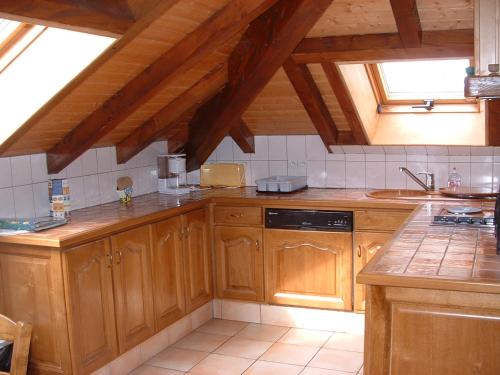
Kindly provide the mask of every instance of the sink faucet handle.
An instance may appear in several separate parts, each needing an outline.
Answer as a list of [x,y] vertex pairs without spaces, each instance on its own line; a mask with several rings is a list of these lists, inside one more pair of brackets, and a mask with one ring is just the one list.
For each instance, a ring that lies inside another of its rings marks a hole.
[[419,172],[416,174],[421,175],[425,175],[426,177],[426,185],[429,189],[434,190],[435,186],[435,177],[434,173],[425,171],[426,172]]

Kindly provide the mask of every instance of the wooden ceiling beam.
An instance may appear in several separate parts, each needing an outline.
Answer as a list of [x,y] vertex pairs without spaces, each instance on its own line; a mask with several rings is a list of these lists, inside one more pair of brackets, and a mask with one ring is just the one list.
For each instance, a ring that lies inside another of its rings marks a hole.
[[168,104],[137,128],[119,143],[116,145],[117,163],[121,164],[126,162],[153,142],[162,134],[166,132],[178,119],[183,117],[186,112],[191,112],[202,103],[212,96],[223,87],[227,80],[227,65],[223,64],[210,72],[183,93]]
[[253,134],[250,130],[245,122],[241,118],[238,123],[232,127],[229,134],[235,142],[240,148],[244,153],[255,153],[255,139]]
[[335,95],[345,117],[349,124],[353,134],[356,144],[365,145],[369,144],[367,137],[351,96],[346,84],[336,64],[332,63],[323,63],[322,66],[326,76]]
[[397,26],[399,35],[401,39],[403,46],[407,48],[418,47],[421,45],[422,39],[422,30],[416,0],[390,0],[391,5]]
[[130,10],[126,1],[122,0],[113,1],[109,0],[104,1],[92,0],[83,1],[71,0],[2,0],[0,3],[0,18],[53,27],[63,28],[78,31],[107,36],[118,37],[122,35],[131,27],[135,20],[134,16]]
[[307,66],[303,64],[301,65],[297,64],[289,57],[283,65],[285,71],[305,109],[319,134],[327,150],[331,153],[330,145],[337,144],[338,131],[335,123],[323,99],[322,95],[313,78]]
[[229,80],[222,92],[199,109],[189,124],[189,142],[186,146],[188,171],[198,169],[232,128],[241,119],[243,114],[259,93],[264,88],[291,53],[330,5],[333,0],[280,0],[277,4],[250,24],[229,59]]
[[174,46],[163,54],[147,68],[133,79],[80,123],[47,153],[47,162],[49,173],[56,173],[60,171],[111,131],[121,122],[160,91],[163,87],[175,78],[193,68],[196,64],[209,55],[218,47],[222,45],[239,33],[252,21],[274,4],[278,0],[234,0],[213,15]]
[[422,36],[422,43],[420,47],[414,48],[405,48],[397,33],[387,34],[376,34],[341,36],[314,38],[307,38],[302,41],[295,50],[292,55],[295,62],[300,64],[330,62],[365,63],[381,62],[395,60],[472,57],[474,53],[474,31],[470,29],[457,30],[423,31]]

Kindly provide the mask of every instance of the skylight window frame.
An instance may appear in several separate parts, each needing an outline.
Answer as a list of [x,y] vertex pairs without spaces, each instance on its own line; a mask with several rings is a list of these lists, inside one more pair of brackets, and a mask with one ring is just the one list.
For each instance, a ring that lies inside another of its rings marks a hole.
[[[380,107],[387,109],[387,112],[423,112],[410,108],[414,105],[419,105],[423,104],[424,99],[420,98],[410,99],[397,99],[389,98],[388,91],[381,69],[380,63],[373,63],[365,65],[376,100]],[[473,98],[465,98],[455,99],[434,97],[424,98],[434,100],[435,107],[430,111],[424,111],[429,113],[436,112],[479,112],[479,102]],[[472,67],[473,61],[469,58]],[[449,60],[445,58],[441,60]]]

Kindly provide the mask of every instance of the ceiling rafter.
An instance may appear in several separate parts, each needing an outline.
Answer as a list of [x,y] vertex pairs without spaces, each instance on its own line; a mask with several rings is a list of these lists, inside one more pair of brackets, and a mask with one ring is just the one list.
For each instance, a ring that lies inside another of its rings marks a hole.
[[397,33],[357,35],[311,38],[304,39],[295,50],[292,55],[295,63],[349,62],[378,62],[394,60],[469,57],[474,56],[474,31],[470,28],[460,30],[447,30],[423,31],[422,36],[422,43],[420,47],[412,48],[405,48]]
[[391,5],[400,37],[404,47],[410,48],[413,47],[420,47],[422,40],[422,30],[416,0],[390,0]]
[[349,124],[354,138],[357,144],[364,145],[368,145],[368,139],[363,129],[364,129],[361,121],[359,117],[351,96],[344,80],[336,64],[332,63],[323,63],[322,67],[344,115]]
[[240,120],[244,112],[274,75],[293,50],[331,4],[333,0],[280,0],[277,4],[250,24],[229,59],[229,80],[222,92],[200,108],[196,113],[189,125],[189,141],[186,148],[188,158],[187,163],[188,170],[193,170],[199,168],[221,141]]
[[175,124],[178,119],[184,117],[185,112],[192,112],[203,102],[213,95],[224,86],[227,80],[227,65],[224,64],[217,67],[207,74],[150,118],[132,132],[125,138],[116,145],[117,163],[121,164],[126,162],[153,142],[162,134]]
[[47,163],[49,173],[57,173],[69,164],[117,126],[122,121],[150,99],[172,80],[192,68],[215,49],[229,40],[244,29],[248,24],[274,4],[277,0],[234,0],[213,15],[173,47],[167,51],[141,73],[135,77],[114,95],[80,123],[47,153]]
[[313,78],[308,68],[305,64],[297,64],[289,57],[283,65],[283,67],[295,90],[325,146],[328,151],[331,152],[330,145],[336,144],[338,140],[338,129],[323,99],[322,95]]
[[232,127],[229,134],[235,142],[240,148],[244,153],[255,153],[255,139],[253,134],[248,127],[244,120],[240,119],[239,123]]
[[149,12],[134,24],[127,32],[124,36],[119,39],[109,48],[105,51],[85,69],[58,93],[53,97],[35,113],[23,124],[7,139],[0,145],[0,155],[5,154],[11,146],[21,141],[24,136],[49,114],[69,95],[78,89],[83,84],[110,59],[121,52],[124,48],[153,23],[155,20],[166,12],[181,0],[163,0]]
[[2,0],[0,3],[0,18],[8,19],[52,27],[58,27],[95,34],[115,37],[123,35],[132,25],[135,20],[134,16],[131,12],[125,0],[111,1],[86,1],[64,0],[55,1],[53,0]]

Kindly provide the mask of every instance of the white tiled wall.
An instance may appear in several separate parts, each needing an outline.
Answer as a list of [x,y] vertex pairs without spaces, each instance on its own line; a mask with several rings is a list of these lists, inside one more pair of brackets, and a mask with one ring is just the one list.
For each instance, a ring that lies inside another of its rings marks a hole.
[[[328,154],[319,136],[255,136],[256,150],[255,154],[244,154],[230,137],[226,137],[210,157],[207,162],[235,162],[245,164],[247,185],[255,185],[255,179],[272,175],[307,175],[309,187],[359,188],[419,188],[416,183],[397,169],[401,166],[405,166],[413,172],[429,171],[436,173],[436,187],[446,187],[448,175],[455,166],[463,178],[463,184],[478,187],[489,187],[500,184],[500,147],[416,146],[333,146],[334,154]],[[192,183],[196,183],[199,178],[198,172],[192,172],[187,179]]]
[[116,179],[121,176],[130,176],[134,182],[134,195],[139,195],[157,191],[156,164],[156,155],[166,152],[166,142],[158,142],[151,145],[125,164],[121,165],[116,165],[116,155],[114,147],[109,147],[89,150],[57,175],[47,175],[46,154],[30,155],[6,158],[0,158],[0,217],[21,217],[44,216],[49,215],[48,192],[48,179],[55,178],[67,178],[69,182],[72,209],[76,209],[110,202],[117,200],[116,187]]

